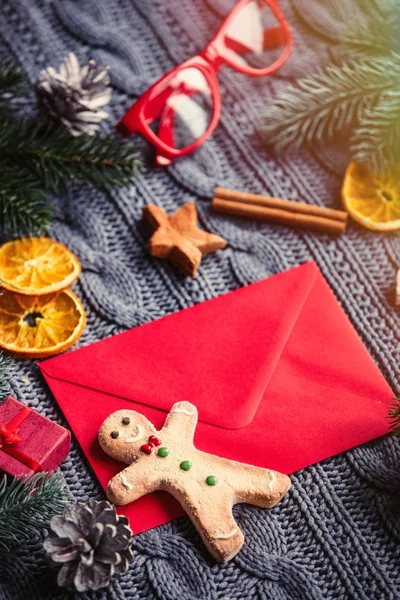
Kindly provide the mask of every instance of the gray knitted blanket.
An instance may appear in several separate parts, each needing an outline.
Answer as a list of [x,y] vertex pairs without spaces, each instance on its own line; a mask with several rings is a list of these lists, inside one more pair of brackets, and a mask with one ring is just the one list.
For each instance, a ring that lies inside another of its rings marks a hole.
[[[338,207],[341,165],[348,157],[318,147],[294,156],[273,157],[263,147],[255,127],[272,93],[291,79],[311,72],[318,62],[326,60],[340,33],[345,3],[350,19],[357,1],[281,0],[280,5],[294,28],[295,48],[289,63],[274,77],[253,80],[224,67],[219,75],[223,102],[221,122],[214,135],[199,151],[167,168],[155,168],[152,151],[142,139],[137,141],[148,168],[130,188],[106,194],[84,186],[70,187],[68,195],[57,201],[57,219],[50,234],[69,246],[80,258],[84,270],[75,287],[88,312],[88,324],[79,344],[85,345],[200,302],[312,259],[316,262],[390,385],[400,392],[399,359],[400,318],[392,302],[396,266],[400,265],[400,237],[372,234],[352,224],[341,239],[218,216],[210,211],[210,198],[216,185],[306,201],[314,204]],[[297,600],[343,598],[383,599],[400,598],[400,444],[389,436],[293,474],[291,491],[273,512],[239,505],[234,513],[247,538],[244,548],[228,565],[218,565],[208,556],[192,524],[186,517],[135,537],[134,556],[129,572],[104,590],[75,597],[96,599],[167,600]],[[31,82],[36,82],[41,68],[55,66],[72,50],[83,64],[91,58],[110,65],[114,89],[109,128],[158,76],[203,49],[235,0],[1,0],[0,52],[18,59]],[[149,257],[139,222],[144,204],[152,202],[171,212],[189,200],[196,201],[202,226],[226,238],[229,248],[204,258],[197,279],[182,278],[169,264]],[[40,540],[33,540],[0,557],[0,600],[60,600],[76,596],[57,587],[55,576],[44,564]],[[64,418],[33,361],[20,361],[14,370],[13,395],[65,426]],[[104,496],[80,448],[73,439],[71,453],[61,468],[70,489],[78,501]]]

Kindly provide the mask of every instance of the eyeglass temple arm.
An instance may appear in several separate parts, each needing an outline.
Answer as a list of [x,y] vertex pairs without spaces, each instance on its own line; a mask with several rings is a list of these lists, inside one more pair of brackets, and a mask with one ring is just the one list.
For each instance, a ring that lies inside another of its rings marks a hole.
[[168,104],[168,100],[174,95],[184,94],[190,96],[200,91],[200,89],[193,87],[192,88],[185,82],[179,82],[178,86],[169,85],[159,94],[147,102],[145,108],[144,117],[146,122],[150,123],[163,114],[165,108]]
[[167,86],[163,91],[156,95],[147,102],[144,109],[144,117],[147,123],[151,123],[162,114],[164,108],[171,94],[171,86]]
[[[281,46],[285,44],[286,40],[285,28],[281,25],[264,30],[263,45],[264,50],[279,48]],[[241,42],[232,38],[231,39],[227,33],[225,39],[225,43],[229,49],[233,51],[238,54],[245,54],[250,52],[254,50]]]
[[[170,94],[170,87],[168,87],[146,103],[143,109],[143,116],[147,123],[153,122],[161,113]],[[124,116],[119,123],[117,123],[116,127],[120,134],[127,137],[137,130],[130,124],[128,125],[123,121],[129,116],[131,122],[134,122],[133,113],[136,109],[138,103],[135,103]]]
[[[175,118],[176,112],[174,108],[166,104],[163,111],[162,115],[160,119],[160,123],[157,136],[158,135],[159,139],[172,148],[174,147],[174,130]],[[165,166],[171,164],[172,160],[168,158],[157,152],[156,155],[156,162],[158,165]]]
[[[158,135],[159,139],[172,148],[174,147],[174,132],[176,111],[174,107],[168,104],[168,98],[160,117],[160,122],[157,135]],[[182,83],[179,93],[183,93],[189,97],[200,91],[195,88],[189,89],[186,83]],[[172,160],[157,152],[156,159],[157,164],[164,166],[171,164]]]
[[279,26],[274,27],[264,30],[264,50],[277,48],[285,44],[287,40],[287,36],[285,30],[285,28],[281,25],[277,25]]

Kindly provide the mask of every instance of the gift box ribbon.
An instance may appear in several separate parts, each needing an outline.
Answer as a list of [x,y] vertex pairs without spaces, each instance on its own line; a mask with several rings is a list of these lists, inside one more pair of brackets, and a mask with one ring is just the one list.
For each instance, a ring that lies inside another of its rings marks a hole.
[[18,435],[20,426],[32,411],[33,410],[25,405],[21,410],[7,425],[0,423],[0,449],[26,466],[35,472],[35,473],[41,470],[41,464],[16,448],[14,445],[24,440]]

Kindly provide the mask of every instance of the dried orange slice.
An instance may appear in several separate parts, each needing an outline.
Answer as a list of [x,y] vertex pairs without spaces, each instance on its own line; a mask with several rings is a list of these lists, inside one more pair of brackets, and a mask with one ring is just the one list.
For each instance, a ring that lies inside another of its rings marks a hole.
[[0,347],[22,357],[29,358],[38,358],[52,355],[62,352],[72,346],[78,339],[82,333],[86,322],[85,310],[81,302],[71,290],[64,290],[58,293],[42,296],[27,296],[16,294],[4,289],[0,293]]
[[400,229],[400,168],[394,169],[389,173],[379,176],[372,174],[366,166],[352,161],[347,169],[342,188],[342,201],[347,212],[359,223],[370,230],[383,231],[388,231]]
[[0,284],[8,290],[27,295],[43,295],[56,292],[69,287],[82,271],[80,263],[74,254],[62,244],[49,238],[43,237],[31,237],[8,242],[0,247]]

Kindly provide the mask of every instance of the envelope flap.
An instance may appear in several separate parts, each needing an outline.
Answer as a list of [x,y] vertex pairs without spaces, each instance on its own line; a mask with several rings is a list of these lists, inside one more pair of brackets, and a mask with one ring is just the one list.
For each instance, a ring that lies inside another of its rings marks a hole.
[[199,406],[199,419],[205,422],[229,429],[236,429],[248,425],[253,418],[279,358],[304,304],[314,284],[318,269],[313,262],[301,266],[219,297],[64,355],[42,362],[39,366],[46,376],[54,378],[142,404],[168,411],[173,403],[179,400],[188,400]]

